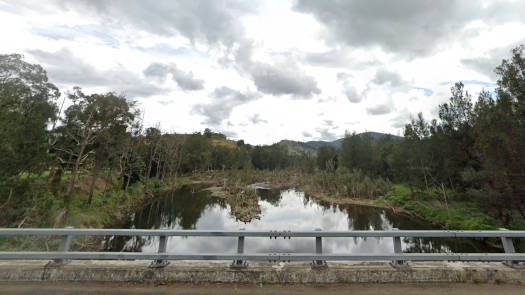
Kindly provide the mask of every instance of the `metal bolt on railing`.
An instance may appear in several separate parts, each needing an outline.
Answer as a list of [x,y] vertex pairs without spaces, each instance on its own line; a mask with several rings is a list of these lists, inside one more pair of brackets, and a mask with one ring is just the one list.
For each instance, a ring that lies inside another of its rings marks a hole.
[[[315,238],[315,242],[316,254],[321,255],[322,255],[322,237],[318,236],[316,237]],[[312,263],[312,267],[315,268],[320,268],[327,267],[327,264],[325,260],[314,260]],[[322,229],[318,228],[319,229],[315,229],[315,231],[322,231]]]
[[[167,245],[167,240],[168,240],[166,236],[160,236],[159,243],[158,253],[160,254],[164,254],[166,253]],[[149,267],[152,268],[162,268],[168,265],[169,263],[169,261],[165,259],[157,259],[153,261],[152,262]]]
[[[245,238],[244,236],[240,236],[238,237],[237,250],[237,254],[244,254],[244,244]],[[248,264],[246,260],[234,260],[232,263],[231,267],[234,268],[245,268],[249,265]],[[239,230],[243,231],[246,229],[242,228]]]
[[283,239],[291,239],[292,233],[290,230],[286,231],[287,230],[282,231],[276,230],[270,230],[269,233],[269,238],[272,239],[272,238],[276,239],[279,237],[283,237]]

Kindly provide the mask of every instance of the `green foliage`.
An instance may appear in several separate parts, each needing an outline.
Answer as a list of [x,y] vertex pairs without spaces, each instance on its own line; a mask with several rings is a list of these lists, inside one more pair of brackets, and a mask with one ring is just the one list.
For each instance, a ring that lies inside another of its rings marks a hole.
[[291,162],[293,157],[288,154],[287,151],[277,144],[274,144],[269,146],[257,146],[253,148],[250,152],[252,165],[257,169],[266,169],[271,170],[288,167],[292,164]]
[[416,201],[413,196],[413,191],[405,185],[392,185],[392,190],[387,193],[385,197],[386,200],[413,212],[420,216],[422,216],[426,219],[433,220],[446,227],[452,229],[466,229],[481,230],[498,229],[498,223],[496,222],[480,208],[478,202],[454,200],[455,196],[450,197],[454,201],[447,204],[444,199],[439,200],[439,192],[433,191],[420,191],[416,192],[421,196]]
[[0,136],[1,140],[0,145],[0,182],[15,178],[22,173],[40,173],[46,169],[54,156],[48,153],[50,137],[47,127],[52,124],[57,114],[56,100],[60,95],[57,87],[48,82],[47,74],[41,66],[30,64],[24,61],[22,56],[17,54],[0,55]]
[[374,134],[369,132],[360,134],[353,133],[346,135],[342,143],[342,148],[340,158],[340,164],[348,169],[358,169],[371,177],[378,177],[391,178],[391,168],[388,161],[395,144],[399,140],[395,140],[391,135],[378,136],[374,137]]
[[317,173],[314,178],[319,191],[327,192],[336,196],[354,198],[372,198],[382,196],[389,190],[391,185],[389,181],[380,177],[372,178],[365,174],[360,170],[356,170],[350,171],[345,168],[341,168],[333,172],[322,171]]
[[338,165],[338,155],[337,151],[334,147],[328,146],[323,146],[318,149],[317,158],[317,165],[319,169],[324,170],[328,170],[332,171],[337,169]]

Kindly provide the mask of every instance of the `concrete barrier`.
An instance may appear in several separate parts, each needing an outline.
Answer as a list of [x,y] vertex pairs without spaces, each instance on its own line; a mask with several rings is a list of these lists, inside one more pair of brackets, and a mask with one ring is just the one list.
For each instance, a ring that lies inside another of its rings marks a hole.
[[384,283],[447,282],[502,283],[525,283],[525,270],[511,268],[501,263],[459,262],[409,262],[408,266],[395,268],[388,263],[358,262],[337,262],[329,263],[327,268],[311,268],[310,264],[301,262],[283,263],[253,262],[243,269],[234,269],[230,268],[231,261],[203,262],[174,262],[163,268],[150,268],[148,261],[72,261],[64,266],[54,267],[45,266],[47,262],[26,260],[13,260],[9,261],[0,261],[0,281],[16,282],[27,281],[128,282],[149,282],[161,284],[182,282],[191,283],[204,282],[225,283]]

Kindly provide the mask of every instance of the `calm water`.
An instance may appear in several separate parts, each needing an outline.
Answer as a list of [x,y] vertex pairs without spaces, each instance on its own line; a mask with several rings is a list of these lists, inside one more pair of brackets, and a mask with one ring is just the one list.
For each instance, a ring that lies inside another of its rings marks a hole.
[[[176,191],[166,192],[137,212],[129,216],[126,222],[115,227],[124,228],[157,229],[188,229],[237,230],[243,228],[247,230],[290,230],[295,231],[320,229],[327,230],[389,230],[395,227],[402,229],[441,229],[419,219],[403,214],[395,214],[390,210],[361,206],[344,206],[328,204],[309,197],[302,192],[293,189],[283,190],[258,190],[259,200],[262,214],[260,220],[255,219],[248,223],[239,222],[230,213],[230,209],[224,200],[211,197],[208,192],[187,186]],[[235,237],[208,238],[204,237],[171,237],[168,241],[168,252],[179,253],[235,253],[237,242]],[[407,238],[402,240],[404,252],[486,252],[490,250],[480,241],[471,239],[419,239]],[[393,253],[393,238],[323,238],[323,251],[327,253]],[[245,241],[245,253],[289,252],[315,252],[314,238],[298,238],[286,239],[252,238],[248,237]],[[158,237],[140,238],[119,237],[108,241],[107,248],[114,251],[133,251],[156,252],[158,243]]]

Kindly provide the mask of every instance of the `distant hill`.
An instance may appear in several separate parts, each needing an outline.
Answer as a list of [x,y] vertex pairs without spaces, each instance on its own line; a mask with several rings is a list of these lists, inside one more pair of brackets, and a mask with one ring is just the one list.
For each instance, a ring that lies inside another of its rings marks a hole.
[[[318,149],[322,146],[328,145],[333,147],[337,149],[341,149],[344,138],[342,138],[332,141],[312,141],[304,142],[288,140],[281,140],[278,144],[287,150],[291,154],[296,154],[309,153],[316,154]],[[363,136],[368,133],[375,140],[376,140],[388,134],[376,132],[365,132],[358,135]],[[392,135],[391,136],[398,139],[401,138],[400,136]]]

